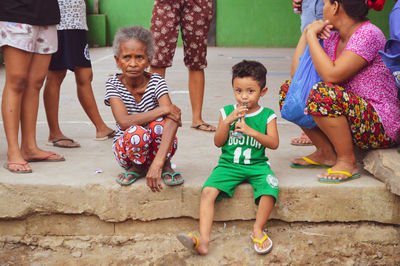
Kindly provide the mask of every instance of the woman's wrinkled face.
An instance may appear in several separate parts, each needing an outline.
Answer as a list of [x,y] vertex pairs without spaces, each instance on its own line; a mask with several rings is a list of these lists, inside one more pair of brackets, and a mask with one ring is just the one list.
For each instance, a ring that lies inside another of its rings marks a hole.
[[138,40],[130,39],[120,43],[119,51],[119,55],[115,57],[118,68],[120,68],[123,74],[124,75],[129,78],[133,78],[141,76],[144,72],[146,68],[150,66],[149,60],[147,56],[147,48],[144,43]]

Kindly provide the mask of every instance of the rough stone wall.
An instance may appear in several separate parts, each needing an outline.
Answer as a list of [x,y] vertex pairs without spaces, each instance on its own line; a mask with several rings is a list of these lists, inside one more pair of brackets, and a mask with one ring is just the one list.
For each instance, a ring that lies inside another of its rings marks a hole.
[[130,221],[117,223],[105,222],[93,216],[73,215],[52,215],[50,216],[33,216],[21,221],[13,220],[0,222],[0,265],[400,265],[400,226],[369,222],[347,223],[312,223],[302,222],[290,223],[274,220],[269,221],[266,228],[275,246],[270,254],[261,256],[254,253],[250,239],[250,234],[254,221],[214,222],[209,255],[201,256],[185,249],[176,239],[175,234],[182,232],[192,232],[197,234],[198,220],[186,218],[157,220],[148,222]]

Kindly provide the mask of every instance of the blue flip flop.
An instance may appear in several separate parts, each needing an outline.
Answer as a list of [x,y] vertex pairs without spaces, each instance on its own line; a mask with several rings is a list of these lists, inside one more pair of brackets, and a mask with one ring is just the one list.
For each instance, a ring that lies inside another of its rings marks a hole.
[[[185,182],[183,176],[181,179],[177,180],[175,178],[176,175],[180,175],[182,173],[178,172],[172,173],[166,172],[161,175],[163,176],[161,176],[165,184],[169,186],[174,186],[179,185]],[[171,176],[171,181],[165,179],[166,175],[167,177],[168,175]]]
[[290,167],[295,168],[327,168],[331,166],[320,164],[312,160],[307,157],[302,157],[300,158],[309,163],[308,165],[303,165],[292,163],[291,162]]
[[318,178],[318,182],[322,183],[337,184],[353,180],[358,178],[361,176],[358,173],[353,175],[351,173],[344,171],[332,171],[330,167],[327,171],[328,175],[333,174],[342,174],[347,176],[349,178],[343,179],[334,179]]
[[131,181],[124,183],[126,182],[123,182],[118,178],[115,179],[117,183],[121,185],[122,186],[126,186],[130,185],[137,180],[140,176],[138,173],[134,172],[128,172],[125,170],[121,173],[124,174],[124,179],[127,180],[128,180],[128,175],[131,175],[136,176],[130,180]]

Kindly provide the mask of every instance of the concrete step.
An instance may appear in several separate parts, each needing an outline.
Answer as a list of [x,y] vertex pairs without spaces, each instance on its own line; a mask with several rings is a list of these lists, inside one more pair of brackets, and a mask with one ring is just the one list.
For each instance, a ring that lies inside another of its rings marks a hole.
[[[152,193],[145,184],[144,177],[128,187],[122,187],[115,182],[115,177],[121,170],[114,159],[111,150],[111,141],[96,142],[89,138],[81,138],[82,149],[68,149],[52,148],[58,152],[62,152],[68,160],[58,163],[31,163],[35,173],[24,175],[13,174],[4,169],[0,169],[1,182],[0,187],[0,219],[20,219],[36,213],[78,214],[93,215],[106,222],[120,222],[129,219],[145,221],[160,219],[183,217],[198,218],[199,205],[202,185],[216,164],[220,151],[213,144],[213,135],[194,130],[185,125],[178,131],[179,148],[172,162],[177,164],[177,170],[181,171],[185,179],[184,185],[175,187],[165,187],[161,193]],[[349,222],[366,221],[395,224],[400,224],[400,197],[389,192],[383,183],[364,171],[360,179],[338,185],[322,184],[317,182],[316,176],[322,169],[293,169],[288,166],[290,158],[310,153],[313,148],[301,147],[295,148],[289,145],[288,141],[282,141],[279,150],[267,152],[273,170],[278,178],[280,185],[280,196],[271,218],[289,222],[300,221],[316,222],[329,221]],[[254,204],[252,189],[249,184],[241,184],[237,188],[233,198],[216,203],[216,221],[240,220],[255,219],[256,208]],[[278,126],[280,132],[290,132],[291,125],[283,123]],[[101,173],[95,173],[95,169],[101,169]]]

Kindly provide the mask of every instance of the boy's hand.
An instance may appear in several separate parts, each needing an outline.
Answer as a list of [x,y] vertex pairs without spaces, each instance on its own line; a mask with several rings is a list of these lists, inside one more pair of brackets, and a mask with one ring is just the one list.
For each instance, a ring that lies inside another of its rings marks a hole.
[[235,132],[240,132],[248,136],[251,136],[251,133],[253,129],[246,124],[244,119],[240,119],[240,120],[236,122],[235,127]]
[[241,107],[237,107],[225,120],[227,123],[231,124],[236,121],[241,119],[244,118],[245,114],[247,111],[247,107],[245,106],[239,106]]

